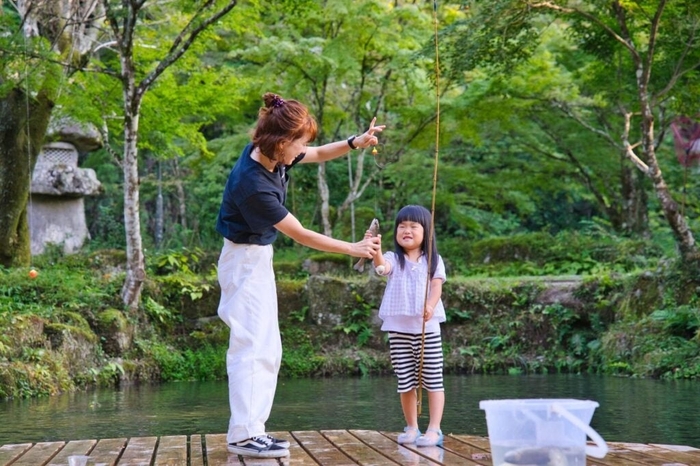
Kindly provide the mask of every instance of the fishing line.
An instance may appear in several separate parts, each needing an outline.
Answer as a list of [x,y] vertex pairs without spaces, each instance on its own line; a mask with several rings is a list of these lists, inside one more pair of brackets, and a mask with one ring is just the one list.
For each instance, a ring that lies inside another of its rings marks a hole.
[[[427,276],[424,297],[423,309],[426,309],[431,278],[432,261],[437,259],[432,257],[432,246],[434,239],[435,210],[438,166],[439,156],[440,111],[440,81],[439,58],[438,24],[437,11],[437,0],[433,0],[434,33],[435,57],[435,67],[436,83],[435,88],[436,94],[436,121],[435,144],[433,179],[431,207],[431,222],[428,234],[427,269]],[[425,332],[426,322],[424,318],[422,324],[421,344],[420,361],[418,375],[417,400],[417,415],[420,416],[422,409],[422,391],[423,371],[425,347]]]

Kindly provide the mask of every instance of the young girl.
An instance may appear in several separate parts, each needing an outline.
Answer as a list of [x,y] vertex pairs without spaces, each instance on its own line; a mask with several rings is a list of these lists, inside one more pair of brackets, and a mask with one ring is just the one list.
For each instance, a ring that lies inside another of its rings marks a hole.
[[[398,437],[398,444],[414,443],[418,446],[431,446],[442,445],[443,437],[440,427],[444,407],[443,364],[440,324],[446,320],[445,312],[441,299],[442,285],[446,278],[444,263],[438,254],[434,236],[429,234],[431,230],[431,213],[422,206],[410,205],[402,208],[397,215],[395,222],[394,239],[395,251],[375,254],[373,261],[378,274],[389,277],[378,316],[384,321],[381,330],[389,332],[391,362],[398,379],[398,390],[405,419],[407,425]],[[422,436],[418,426],[417,403],[417,394],[420,371],[422,387],[428,390],[429,426]],[[430,277],[426,300],[426,280]],[[423,326],[425,322],[425,338],[423,343]],[[423,362],[421,371],[421,346],[423,355]],[[365,238],[372,236],[368,231]]]

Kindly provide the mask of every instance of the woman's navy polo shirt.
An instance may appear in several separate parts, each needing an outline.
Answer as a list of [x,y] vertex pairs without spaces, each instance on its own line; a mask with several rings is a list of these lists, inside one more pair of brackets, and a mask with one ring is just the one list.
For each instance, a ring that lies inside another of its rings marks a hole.
[[287,187],[290,176],[285,172],[302,159],[305,154],[300,154],[289,166],[277,166],[272,173],[251,157],[253,146],[251,142],[245,148],[241,156],[234,166],[229,176],[224,190],[222,202],[217,220],[216,230],[226,238],[235,243],[266,245],[271,244],[276,239],[277,229],[273,227],[287,216],[288,212],[285,206]]

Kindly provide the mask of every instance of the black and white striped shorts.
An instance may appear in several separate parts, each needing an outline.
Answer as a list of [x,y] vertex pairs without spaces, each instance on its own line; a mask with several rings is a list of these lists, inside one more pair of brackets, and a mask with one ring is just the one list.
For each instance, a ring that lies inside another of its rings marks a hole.
[[[418,387],[421,353],[421,345],[422,335],[393,332],[389,332],[390,353],[392,366],[398,378],[398,393],[408,392]],[[430,333],[425,335],[425,345],[421,381],[422,387],[429,391],[444,391],[443,378],[443,357],[440,333]]]

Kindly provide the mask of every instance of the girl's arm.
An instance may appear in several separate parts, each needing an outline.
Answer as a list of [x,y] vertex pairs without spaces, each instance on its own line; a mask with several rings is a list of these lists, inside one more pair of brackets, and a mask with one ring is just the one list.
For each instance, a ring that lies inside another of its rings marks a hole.
[[434,314],[434,309],[437,305],[441,297],[443,281],[441,278],[433,278],[430,283],[430,288],[425,310],[424,313],[424,319],[426,322],[432,318]]
[[356,257],[373,258],[380,248],[380,239],[377,237],[366,238],[359,242],[355,243],[351,243],[335,239],[307,229],[303,227],[296,217],[289,212],[283,220],[274,225],[276,229],[283,233],[302,245],[315,249],[327,252],[340,253]]
[[[319,147],[308,146],[306,149],[306,155],[299,163],[320,163],[335,159],[348,153],[351,148],[346,140],[329,143]],[[353,145],[357,148],[365,148],[378,143],[378,139],[373,133],[383,131],[386,125],[375,126],[376,116],[372,121],[368,130],[364,133],[354,138]]]

